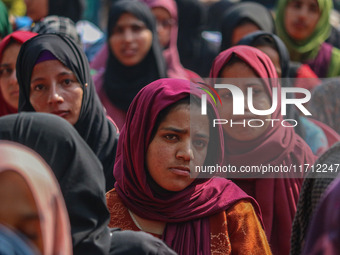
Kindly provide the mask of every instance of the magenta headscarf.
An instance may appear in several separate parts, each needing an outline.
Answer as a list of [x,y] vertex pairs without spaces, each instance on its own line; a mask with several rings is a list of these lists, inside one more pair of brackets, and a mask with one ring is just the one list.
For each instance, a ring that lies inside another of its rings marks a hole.
[[171,27],[170,38],[169,46],[163,50],[163,55],[166,61],[167,67],[167,73],[168,77],[173,78],[189,79],[192,78],[199,78],[199,76],[193,72],[185,69],[180,62],[179,54],[177,48],[178,26],[178,14],[176,2],[173,0],[140,0],[147,4],[151,8],[159,7],[163,8],[169,12],[171,17],[175,22]]
[[[298,199],[303,180],[299,178],[278,178],[274,179],[239,179],[235,181],[247,194],[254,197],[260,205],[266,232],[273,254],[289,254],[291,227],[295,213]],[[293,128],[284,128],[278,120],[273,127],[269,126],[266,132],[255,140],[243,142],[234,139],[225,134],[226,153],[225,154],[225,162],[238,167],[243,166],[275,165],[296,165],[296,167],[314,163],[315,157],[307,144],[295,132]],[[222,69],[234,55],[251,67],[260,78],[274,78],[271,83],[269,80],[264,80],[265,86],[270,98],[272,98],[272,88],[277,86],[279,95],[281,93],[281,87],[277,79],[277,74],[274,66],[268,56],[258,49],[248,46],[235,46],[220,53],[214,60],[210,74],[210,78],[218,78]],[[270,118],[275,119],[283,120],[281,113],[281,100],[278,96],[278,107]]]
[[[116,161],[114,169],[114,175],[116,179],[115,188],[126,207],[143,218],[167,222],[162,238],[172,249],[181,254],[210,254],[210,237],[209,216],[226,210],[241,199],[246,199],[251,201],[261,221],[259,209],[256,202],[230,181],[223,178],[201,179],[196,179],[192,184],[182,191],[163,194],[154,192],[148,183],[147,172],[145,165],[146,152],[150,142],[151,136],[157,117],[162,110],[193,93],[199,97],[203,91],[196,88],[198,84],[193,84],[186,80],[168,78],[157,80],[143,88],[134,99],[128,111],[125,124],[120,135],[117,151]],[[215,163],[220,163],[223,158],[223,136],[221,126],[215,129],[218,134],[218,140],[215,146],[221,148],[220,154],[216,155]]]
[[[0,48],[0,61],[1,61],[3,53],[6,48],[11,41],[15,41],[20,44],[23,44],[24,42],[37,35],[37,33],[35,33],[27,31],[16,31],[8,35],[2,40],[1,39]],[[18,110],[9,105],[4,99],[0,89],[0,117],[9,114],[16,113],[19,111]]]

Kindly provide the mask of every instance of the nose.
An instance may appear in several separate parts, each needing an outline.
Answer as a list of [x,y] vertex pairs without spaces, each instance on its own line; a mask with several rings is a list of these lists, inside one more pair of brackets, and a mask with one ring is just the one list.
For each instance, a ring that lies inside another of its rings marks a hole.
[[298,16],[301,20],[302,19],[306,18],[308,15],[308,7],[304,6],[303,6],[299,9]]
[[18,83],[16,75],[16,69],[14,69],[11,74],[9,78],[9,80],[10,84],[14,85],[18,85]]
[[124,40],[128,42],[132,41],[134,36],[132,30],[130,29],[126,29],[124,32]]
[[187,141],[184,141],[180,144],[176,154],[176,158],[182,160],[186,161],[190,161],[190,160],[194,159],[193,151],[192,148],[191,143],[188,139]]
[[60,93],[60,92],[56,85],[52,85],[50,91],[48,99],[48,103],[51,104],[59,104],[63,102],[64,102],[64,100],[61,94]]

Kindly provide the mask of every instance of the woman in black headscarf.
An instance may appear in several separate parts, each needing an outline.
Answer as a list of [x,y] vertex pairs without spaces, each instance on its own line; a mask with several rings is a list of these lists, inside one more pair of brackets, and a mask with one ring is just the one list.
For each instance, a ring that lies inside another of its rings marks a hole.
[[[76,78],[82,91],[82,98],[79,99],[81,103],[78,119],[75,119],[73,125],[78,132],[97,156],[101,162],[103,166],[106,179],[106,186],[107,190],[113,187],[114,182],[113,171],[118,134],[117,129],[113,122],[108,119],[97,95],[90,74],[89,66],[85,55],[72,39],[55,34],[41,34],[23,44],[19,53],[17,64],[17,76],[20,89],[19,94],[19,112],[26,111],[36,111],[31,102],[31,94],[36,91],[32,87],[31,81],[33,70],[37,63],[43,61],[44,66],[50,60],[59,60],[66,69],[70,71]],[[50,109],[44,109],[39,111],[47,112],[57,114]],[[76,100],[76,98],[72,98],[68,101]]]
[[[147,5],[137,0],[127,1],[121,0],[114,3],[110,9],[107,32],[108,36],[108,58],[105,69],[97,74],[94,79],[99,96],[108,113],[108,115],[114,119],[120,129],[124,125],[127,110],[131,102],[140,89],[155,80],[166,77],[166,67],[157,35],[156,24],[155,18]],[[124,23],[128,21],[127,25]]]
[[[236,4],[229,9],[224,15],[222,19],[221,29],[221,33],[222,39],[220,51],[227,49],[232,46],[237,44],[240,39],[248,33],[253,32],[260,30],[267,32],[274,33],[275,31],[275,25],[273,17],[269,10],[264,6],[258,3],[252,2],[242,2]],[[246,29],[242,30],[245,26],[249,26]],[[236,31],[237,28],[240,31]]]

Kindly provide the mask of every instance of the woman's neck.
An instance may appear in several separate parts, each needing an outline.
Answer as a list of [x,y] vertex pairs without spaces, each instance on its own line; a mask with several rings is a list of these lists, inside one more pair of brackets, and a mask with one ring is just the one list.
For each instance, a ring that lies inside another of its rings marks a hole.
[[129,213],[136,226],[141,230],[145,232],[148,232],[153,234],[162,235],[164,231],[166,224],[166,222],[156,221],[143,218],[137,215],[131,211],[129,209]]

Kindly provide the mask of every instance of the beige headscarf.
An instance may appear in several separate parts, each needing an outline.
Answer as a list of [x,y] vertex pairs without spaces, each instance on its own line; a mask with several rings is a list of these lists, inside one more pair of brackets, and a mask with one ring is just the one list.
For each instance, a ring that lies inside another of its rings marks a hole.
[[32,193],[40,215],[40,224],[43,240],[43,246],[44,254],[49,255],[72,255],[72,247],[70,226],[67,212],[62,194],[60,190],[59,185],[53,173],[50,168],[40,156],[30,149],[20,144],[6,141],[0,141],[0,173],[4,171],[14,171],[24,178],[28,185]]

